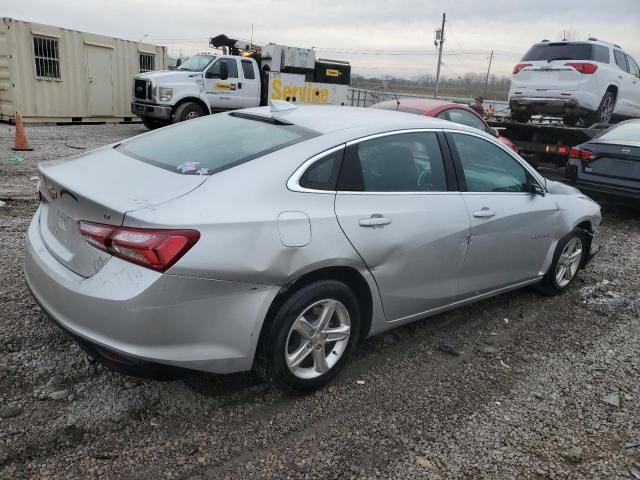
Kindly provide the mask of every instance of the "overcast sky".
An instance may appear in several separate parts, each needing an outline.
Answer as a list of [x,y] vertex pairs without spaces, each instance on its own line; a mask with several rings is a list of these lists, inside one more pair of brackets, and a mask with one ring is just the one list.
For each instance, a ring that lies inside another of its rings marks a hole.
[[572,30],[578,40],[591,36],[619,44],[640,61],[640,0],[466,0],[444,1],[414,0],[324,0],[315,2],[286,0],[235,0],[224,2],[205,0],[57,0],[0,0],[0,15],[117,37],[167,45],[172,56],[207,50],[208,37],[223,33],[236,38],[249,39],[254,25],[254,40],[265,43],[271,42],[303,47],[316,47],[321,57],[350,60],[355,72],[371,75],[389,74],[410,77],[423,73],[435,73],[437,58],[433,40],[435,28],[440,24],[443,10],[447,13],[446,35],[443,73],[451,77],[471,71],[486,71],[490,50],[496,50],[492,73],[507,74],[531,44],[545,38],[558,40],[563,30]]

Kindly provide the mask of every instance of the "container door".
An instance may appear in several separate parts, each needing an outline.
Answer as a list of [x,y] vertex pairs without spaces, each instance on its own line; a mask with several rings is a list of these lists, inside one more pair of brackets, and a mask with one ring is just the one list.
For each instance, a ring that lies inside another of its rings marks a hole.
[[87,62],[88,88],[89,116],[113,116],[113,94],[112,71],[112,49],[98,46],[87,45]]

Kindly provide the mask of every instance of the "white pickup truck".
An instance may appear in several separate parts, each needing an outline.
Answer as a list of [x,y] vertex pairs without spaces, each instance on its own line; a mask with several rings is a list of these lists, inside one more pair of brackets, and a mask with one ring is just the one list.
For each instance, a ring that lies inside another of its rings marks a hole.
[[[216,112],[265,105],[271,100],[283,100],[295,103],[346,105],[350,69],[346,62],[315,60],[314,51],[270,44],[261,48],[258,54],[233,47],[231,55],[199,54],[192,56],[173,71],[150,72],[136,75],[133,82],[132,112],[141,118],[145,126],[152,129]],[[312,81],[318,77],[327,80],[332,83]]]

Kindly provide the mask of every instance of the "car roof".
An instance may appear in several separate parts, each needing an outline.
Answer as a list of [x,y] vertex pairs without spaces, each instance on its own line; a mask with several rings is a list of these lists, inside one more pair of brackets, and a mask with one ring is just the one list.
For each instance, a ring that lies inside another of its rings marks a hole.
[[620,45],[609,42],[602,40],[595,39],[593,40],[586,40],[564,41],[548,41],[538,42],[533,45],[536,46],[543,46],[551,44],[560,44],[558,43],[567,44],[593,44],[602,46],[608,48],[613,48],[618,49],[628,54]]
[[390,107],[395,108],[398,104],[403,107],[420,110],[427,112],[437,108],[447,107],[456,106],[454,107],[464,106],[453,102],[441,100],[421,98],[400,98],[396,100],[383,101],[374,105],[373,108],[388,108]]
[[444,120],[407,113],[378,109],[341,106],[317,105],[292,105],[294,109],[274,111],[271,107],[261,107],[244,109],[243,112],[256,115],[280,119],[311,130],[324,134],[355,128],[371,130],[377,130],[381,132],[399,129],[424,128],[447,128],[474,132],[475,129]]

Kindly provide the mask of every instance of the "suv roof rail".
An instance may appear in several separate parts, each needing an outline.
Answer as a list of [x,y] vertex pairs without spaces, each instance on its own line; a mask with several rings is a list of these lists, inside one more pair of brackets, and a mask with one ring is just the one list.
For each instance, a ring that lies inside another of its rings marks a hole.
[[600,40],[594,37],[590,37],[589,36],[588,41],[597,41],[599,42],[608,44],[620,49],[622,49],[622,47],[620,45],[602,40]]
[[542,42],[540,43],[545,43],[550,41],[548,39],[544,39],[540,41]]

